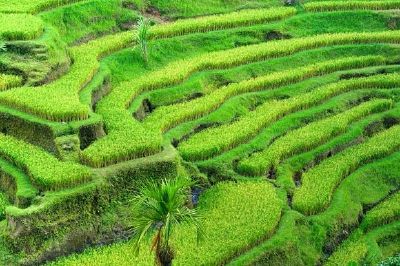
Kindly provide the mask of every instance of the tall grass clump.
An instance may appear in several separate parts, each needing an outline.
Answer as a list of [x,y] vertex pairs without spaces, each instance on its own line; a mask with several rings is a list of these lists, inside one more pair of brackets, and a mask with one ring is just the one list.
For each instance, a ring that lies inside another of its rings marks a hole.
[[[0,91],[9,89],[15,87],[20,86],[22,83],[22,77],[13,75],[5,74],[0,74]],[[0,52],[1,50],[1,42],[0,44]]]
[[148,39],[150,26],[149,23],[146,18],[142,17],[140,17],[137,23],[135,35],[135,41],[138,43],[142,57],[143,60],[146,66],[148,63]]

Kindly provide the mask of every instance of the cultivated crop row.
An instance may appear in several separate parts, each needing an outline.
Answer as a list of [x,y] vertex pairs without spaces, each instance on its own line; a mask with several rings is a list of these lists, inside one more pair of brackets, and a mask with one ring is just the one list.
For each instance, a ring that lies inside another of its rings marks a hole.
[[[313,91],[281,101],[270,101],[260,106],[255,110],[234,123],[215,128],[208,129],[196,134],[181,144],[178,148],[184,158],[190,160],[201,160],[209,158],[230,149],[254,136],[263,128],[279,119],[283,116],[296,111],[307,108],[335,95],[356,89],[369,88],[388,88],[397,86],[397,82],[399,82],[400,78],[396,73],[391,75],[379,75],[372,77],[353,80],[347,80],[319,88]],[[219,136],[224,136],[223,140]]]
[[305,9],[308,11],[327,11],[348,10],[362,9],[369,10],[377,10],[398,9],[400,6],[400,1],[394,1],[390,0],[388,1],[332,1],[312,2],[304,4]]
[[12,162],[19,168],[24,170],[28,174],[31,179],[31,181],[41,189],[47,189],[47,190],[63,188],[86,181],[91,180],[91,171],[86,167],[70,162],[64,162],[60,161],[46,152],[36,147],[25,142],[6,135],[0,134],[0,156],[5,159]]
[[386,239],[387,240],[394,239],[392,243],[395,244],[396,238],[398,236],[400,229],[400,222],[398,221],[390,224],[379,227],[370,232],[363,234],[362,230],[357,230],[339,247],[337,251],[332,254],[329,258],[325,265],[329,266],[344,265],[348,265],[354,263],[352,262],[361,261],[368,256],[369,260],[376,264],[384,259],[383,255],[379,248],[379,244]]
[[0,91],[5,90],[18,86],[22,84],[22,78],[18,76],[6,74],[0,74]]
[[394,152],[400,148],[400,140],[398,136],[400,132],[400,126],[395,126],[380,133],[361,144],[350,148],[335,156],[325,160],[320,164],[306,172],[302,177],[302,186],[295,190],[293,201],[294,208],[306,214],[314,214],[319,212],[326,208],[330,202],[334,191],[338,184],[347,176],[354,171],[360,166],[372,160],[386,156]]
[[[149,143],[151,147],[143,149],[142,139],[147,137],[137,136],[132,132],[147,132],[138,121],[133,121],[130,115],[125,112],[134,98],[142,92],[157,89],[179,83],[195,72],[208,69],[225,68],[281,56],[289,55],[299,51],[333,45],[383,42],[396,43],[400,41],[400,34],[396,31],[391,32],[327,34],[299,39],[278,41],[232,49],[226,51],[216,52],[186,60],[175,62],[160,70],[155,71],[137,79],[123,83],[112,91],[106,98],[99,102],[97,110],[104,118],[108,134],[113,136],[102,138],[84,151],[85,162],[97,167],[107,165],[113,162],[135,158],[143,154],[150,154],[159,149],[160,144]],[[140,149],[136,147],[139,143]]]
[[300,152],[306,151],[320,144],[325,142],[332,137],[341,133],[344,132],[351,123],[363,117],[375,112],[379,112],[388,109],[392,106],[392,101],[388,100],[373,100],[353,108],[345,112],[307,125],[299,129],[290,132],[277,140],[271,145],[263,151],[255,154],[248,158],[240,162],[238,166],[240,171],[250,175],[263,175],[271,168],[276,168],[279,163],[284,159]]
[[[103,37],[97,39],[76,47],[70,48],[70,54],[73,61],[74,62],[67,75],[52,83],[38,88],[26,88],[14,90],[5,94],[0,94],[0,103],[13,107],[48,120],[61,122],[87,119],[91,110],[85,105],[80,102],[78,94],[81,90],[93,77],[99,67],[98,59],[105,55],[128,46],[133,42],[133,32],[129,31]],[[156,32],[162,33],[163,27],[168,27],[168,36],[181,35],[182,28],[191,25],[191,31],[187,33],[210,30],[214,27],[221,29],[228,27],[240,26],[242,22],[235,12],[231,17],[229,14],[222,16],[224,19],[216,19],[220,16],[212,16],[199,19],[200,22],[196,24],[196,19],[190,20],[188,22],[182,21],[178,23],[173,27],[168,25],[157,26],[152,38],[159,38],[164,36],[158,36]],[[276,14],[272,11],[264,15],[264,20],[271,16],[271,19],[276,19],[287,14],[289,9],[283,8],[277,10]],[[207,29],[207,24],[213,24],[212,28]],[[248,17],[247,24],[251,24],[250,15]],[[261,22],[258,20],[254,20],[255,25]],[[54,108],[54,106],[59,106],[59,108]],[[260,19],[258,14],[256,18]]]
[[[197,242],[196,233],[193,227],[186,225],[177,227],[172,237],[171,242],[177,250],[176,265],[191,265],[195,260],[198,265],[219,265],[224,264],[230,259],[244,250],[250,248],[259,241],[272,235],[280,220],[282,209],[282,203],[272,185],[265,182],[255,182],[233,183],[224,182],[215,185],[204,193],[197,208],[202,218],[202,227],[205,235],[204,240]],[[73,257],[62,260],[54,265],[75,265],[88,264],[101,264],[105,261],[110,264],[119,264],[121,256],[126,258],[125,262],[131,265],[148,265],[154,262],[153,254],[149,252],[148,244],[141,249],[140,256],[126,256],[131,253],[132,245],[128,243],[105,247],[101,251],[89,250],[77,263]]]
[[0,14],[0,25],[2,25],[0,28],[0,38],[11,40],[24,40],[33,39],[38,37],[44,32],[44,27],[43,23],[40,18],[36,17],[32,15],[24,14]]
[[33,1],[29,0],[0,0],[0,12],[9,13],[37,13],[44,10],[60,6],[71,3],[87,1],[88,0],[37,0]]
[[264,23],[285,18],[296,14],[296,8],[290,8],[280,7],[282,8],[264,9],[253,9],[234,12],[228,14],[216,15],[190,19],[180,20],[164,25],[158,25],[153,27],[150,32],[150,36],[156,38],[163,38],[192,33],[218,30]]
[[150,128],[154,128],[158,130],[165,131],[187,120],[199,117],[214,110],[222,104],[229,98],[244,93],[276,88],[317,76],[323,75],[337,71],[353,68],[358,68],[383,64],[388,61],[383,56],[363,56],[359,57],[354,57],[337,59],[306,66],[300,68],[292,69],[276,72],[237,83],[235,83],[219,88],[208,95],[194,100],[168,106],[163,106],[155,110],[143,123]]
[[366,231],[378,226],[392,222],[398,220],[400,217],[400,192],[397,192],[375,207],[366,213],[360,226],[362,228]]

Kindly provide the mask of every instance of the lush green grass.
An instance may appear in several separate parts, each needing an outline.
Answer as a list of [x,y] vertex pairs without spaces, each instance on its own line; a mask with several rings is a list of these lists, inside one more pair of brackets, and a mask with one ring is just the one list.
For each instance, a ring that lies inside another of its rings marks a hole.
[[92,0],[92,1],[80,3],[51,10],[40,14],[43,21],[55,27],[64,41],[70,44],[87,39],[92,39],[101,35],[121,30],[121,28],[131,26],[136,20],[138,16],[137,13],[131,10],[123,8],[120,0],[111,0],[107,1],[97,0]]
[[84,1],[90,1],[88,0],[37,0],[33,1],[27,0],[12,0],[10,1],[6,0],[0,0],[0,12],[11,13],[36,13],[42,11],[46,9],[60,6],[64,4],[77,2]]
[[18,40],[33,39],[38,37],[42,34],[44,30],[44,26],[42,20],[36,16],[25,14],[0,14],[0,25],[2,25],[0,32],[0,38],[10,40]]
[[20,86],[22,83],[22,78],[18,76],[13,75],[1,74],[0,75],[0,91],[2,90],[11,89],[9,88]]
[[[280,218],[281,212],[281,202],[272,186],[265,182],[248,182],[244,183],[221,183],[208,190],[201,196],[198,210],[202,217],[202,221],[205,239],[196,245],[196,234],[194,228],[181,227],[173,237],[172,245],[177,248],[177,264],[184,265],[192,264],[193,260],[202,265],[218,264],[222,263],[241,251],[253,245],[258,241],[271,235]],[[150,265],[154,259],[145,247],[139,257],[132,256],[132,242],[126,242],[98,249],[88,250],[83,254],[64,259],[51,265],[95,265]]]
[[[258,8],[265,7],[280,6],[281,2],[278,0],[249,0],[251,1],[241,0],[226,1],[222,0],[205,0],[200,4],[195,0],[182,1],[178,0],[151,0],[150,3],[156,7],[164,14],[169,17],[187,17],[204,15],[208,14],[223,13],[248,8]],[[140,2],[144,0],[133,0],[133,2],[137,1]]]
[[[24,35],[2,36],[8,39],[35,39],[26,41],[7,41],[8,51],[0,54],[0,69],[8,74],[0,76],[0,113],[2,119],[15,119],[16,124],[29,127],[26,134],[0,124],[0,184],[13,205],[7,208],[9,241],[26,258],[37,260],[44,250],[64,250],[65,239],[71,247],[80,249],[87,242],[98,243],[127,229],[124,221],[119,221],[114,204],[128,206],[133,193],[125,193],[144,175],[152,175],[172,166],[174,173],[189,175],[207,185],[198,207],[207,238],[196,244],[194,227],[181,226],[173,237],[177,265],[211,265],[218,264],[253,265],[301,265],[362,263],[375,263],[398,252],[398,149],[400,100],[398,54],[400,39],[395,12],[368,12],[399,6],[398,1],[307,1],[293,8],[283,7],[279,0],[204,0],[152,0],[145,16],[162,23],[151,27],[149,45],[150,52],[149,63],[145,65],[134,42],[134,30],[123,31],[132,27],[145,0],[32,1],[0,1],[0,15],[11,18],[26,17],[21,27]],[[52,265],[151,265],[155,259],[146,244],[139,257],[132,256],[132,241],[127,241],[86,251],[60,260]],[[39,147],[37,128],[46,130],[51,136],[48,141],[56,144],[52,155]],[[82,228],[71,228],[71,217],[82,217]],[[17,19],[8,19],[3,24],[14,31]],[[0,258],[10,254],[0,240]],[[90,232],[93,227],[96,234],[80,237],[80,229]],[[123,219],[132,216],[126,206]],[[169,22],[166,17],[183,19]],[[248,163],[255,158],[261,159],[254,164]],[[161,161],[154,167],[154,157]],[[90,169],[82,164],[100,168]]]
[[254,154],[249,158],[241,162],[238,167],[242,171],[256,175],[260,175],[265,174],[271,167],[276,168],[279,163],[286,157],[317,146],[334,136],[346,131],[348,127],[351,123],[364,117],[371,113],[388,109],[392,106],[393,102],[385,100],[379,101],[378,99],[377,102],[374,101],[366,103],[335,116],[311,123],[299,129],[289,132],[284,136],[280,138],[273,143],[263,152]]
[[85,167],[71,162],[63,162],[52,156],[39,148],[6,135],[0,134],[0,154],[3,158],[7,158],[17,166],[24,170],[34,184],[38,186],[42,189],[58,189],[87,181],[91,179],[91,171]]

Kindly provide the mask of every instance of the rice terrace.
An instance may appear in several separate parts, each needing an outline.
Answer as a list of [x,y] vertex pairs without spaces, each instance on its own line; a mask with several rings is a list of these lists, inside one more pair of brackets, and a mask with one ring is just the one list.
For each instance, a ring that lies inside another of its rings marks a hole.
[[0,265],[94,266],[167,265],[274,265],[293,266],[400,265],[400,0],[0,0]]

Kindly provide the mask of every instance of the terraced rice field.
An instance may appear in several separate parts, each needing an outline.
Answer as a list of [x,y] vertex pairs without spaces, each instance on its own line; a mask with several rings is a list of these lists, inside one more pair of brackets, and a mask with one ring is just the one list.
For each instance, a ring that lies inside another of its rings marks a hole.
[[[138,257],[133,253],[132,200],[142,182],[183,176],[195,181],[190,198],[201,218],[205,238],[197,244],[194,226],[183,225],[176,228],[170,240],[176,252],[172,265],[376,265],[384,260],[400,262],[400,218],[400,0],[302,1],[287,5],[279,0],[148,0],[0,0],[0,49],[0,265],[154,265],[154,254],[145,243]],[[136,24],[141,15],[151,21],[148,37],[148,61],[144,62],[136,38]]]

